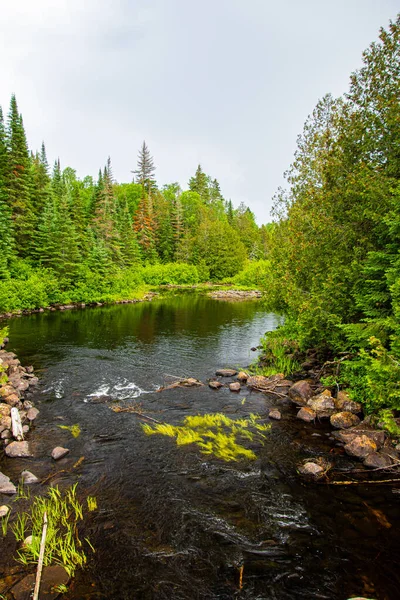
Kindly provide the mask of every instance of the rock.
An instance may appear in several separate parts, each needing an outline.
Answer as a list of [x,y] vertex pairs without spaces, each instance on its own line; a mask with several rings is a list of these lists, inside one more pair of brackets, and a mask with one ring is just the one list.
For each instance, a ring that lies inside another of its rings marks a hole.
[[12,424],[11,417],[3,417],[0,421],[1,425],[6,429],[11,429]]
[[32,377],[29,381],[29,386],[34,386],[38,385],[39,381],[40,380],[36,377]]
[[237,376],[237,379],[241,382],[246,382],[248,379],[248,374],[242,371],[240,371]]
[[371,439],[365,435],[358,435],[349,443],[344,446],[345,451],[351,456],[359,458],[365,458],[367,455],[377,451],[377,446],[375,442]]
[[28,400],[26,400],[23,402],[24,408],[27,412],[31,407],[32,409],[34,406],[32,402]]
[[279,420],[281,420],[282,416],[280,411],[277,409],[272,409],[269,411],[269,415],[268,415],[270,419]]
[[22,545],[23,548],[26,548],[32,545],[33,539],[33,535],[29,535],[23,540]]
[[3,505],[1,506],[0,507],[0,518],[7,516],[8,513],[10,512],[10,508],[8,506],[4,505]]
[[32,484],[37,483],[41,480],[32,473],[30,471],[24,470],[21,474],[20,481],[24,484]]
[[347,430],[343,430],[332,432],[332,436],[339,441],[345,444],[351,443],[357,436],[365,435],[366,436],[373,440],[377,447],[380,448],[382,447],[385,441],[386,436],[384,431],[375,430],[371,426],[367,424],[363,421],[358,425]]
[[229,389],[234,392],[240,392],[241,386],[240,382],[234,382],[229,384]]
[[297,414],[297,418],[302,420],[306,422],[311,422],[315,420],[317,415],[316,412],[309,407],[306,406],[301,408]]
[[12,438],[12,434],[10,430],[8,429],[4,429],[1,433],[0,435],[1,439],[5,440],[6,439],[10,439]]
[[325,390],[320,394],[311,398],[307,403],[308,406],[317,413],[318,417],[328,417],[332,414],[335,409],[334,401],[329,390]]
[[70,452],[69,449],[61,447],[57,447],[52,450],[51,455],[54,460],[58,460],[64,457]]
[[[55,565],[53,566],[47,566],[43,568],[40,589],[40,600],[55,600],[60,596],[60,592],[55,589],[58,586],[67,584],[69,580],[69,576],[63,567],[59,565]],[[35,586],[36,574],[31,574],[24,577],[24,578],[11,588],[11,591],[15,600],[30,600],[32,597],[32,592]]]
[[320,465],[314,462],[310,461],[298,467],[299,472],[304,475],[308,476],[317,477],[321,475],[324,471],[324,468]]
[[31,421],[35,420],[39,413],[39,410],[33,407],[29,409],[26,415],[27,419],[30,421]]
[[3,398],[6,403],[11,407],[18,405],[19,401],[19,396],[15,393],[13,393]]
[[296,404],[302,406],[306,405],[308,400],[312,397],[312,390],[310,384],[304,380],[300,380],[290,387],[288,393],[291,400]]
[[209,384],[208,384],[211,389],[218,389],[224,386],[223,385],[221,382],[217,381],[209,381]]
[[2,403],[0,405],[0,419],[2,419],[4,417],[9,417],[11,413],[11,408],[8,404]]
[[373,452],[368,454],[363,462],[364,465],[371,468],[378,468],[387,467],[393,464],[393,462],[390,457],[386,454],[377,452]]
[[334,401],[336,409],[340,411],[344,411],[353,413],[357,414],[362,412],[362,406],[361,404],[350,399],[349,395],[343,391],[338,391],[337,397]]
[[227,377],[232,377],[236,375],[237,374],[237,370],[231,369],[220,369],[216,371],[216,375],[218,376]]
[[30,450],[29,443],[26,441],[19,442],[16,441],[12,442],[6,447],[5,452],[8,457],[31,457],[32,455]]
[[330,422],[333,427],[340,429],[347,429],[354,426],[359,425],[360,421],[359,417],[351,412],[347,411],[342,411],[344,412],[340,412],[333,414],[330,418]]
[[29,425],[23,425],[22,430],[24,434],[28,433],[30,429]]
[[0,472],[0,493],[5,494],[15,494],[17,490],[16,489],[15,485],[11,482],[9,477]]

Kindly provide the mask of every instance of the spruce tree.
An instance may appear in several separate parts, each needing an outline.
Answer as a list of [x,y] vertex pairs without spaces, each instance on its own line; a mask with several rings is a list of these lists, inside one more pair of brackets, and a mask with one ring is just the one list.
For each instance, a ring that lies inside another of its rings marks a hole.
[[196,171],[195,175],[189,180],[189,187],[190,191],[198,193],[202,199],[205,204],[208,204],[210,200],[210,196],[209,183],[207,175],[203,172],[200,164],[199,164]]
[[11,209],[15,228],[15,234],[18,253],[23,256],[28,255],[31,247],[36,221],[31,201],[31,197],[32,181],[30,167],[30,160],[22,117],[19,113],[15,96],[13,95],[11,99],[6,135],[9,161],[9,165],[6,182],[9,205]]
[[11,210],[8,201],[8,196],[6,184],[8,169],[8,159],[4,124],[2,110],[0,106],[0,278],[8,278],[10,263],[14,255],[14,236],[13,225],[11,217]]
[[145,189],[148,195],[150,192],[155,189],[156,183],[154,176],[156,168],[154,165],[154,161],[147,146],[144,140],[141,149],[139,152],[138,158],[137,169],[133,172],[136,176],[136,182],[142,185]]

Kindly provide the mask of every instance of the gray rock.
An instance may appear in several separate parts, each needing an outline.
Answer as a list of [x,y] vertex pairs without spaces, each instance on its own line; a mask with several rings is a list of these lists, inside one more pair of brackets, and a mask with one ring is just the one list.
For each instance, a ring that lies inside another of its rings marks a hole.
[[32,484],[37,483],[41,480],[32,473],[30,471],[24,470],[21,474],[20,481],[24,484]]
[[51,455],[54,460],[58,460],[64,457],[70,452],[69,449],[61,447],[57,447],[53,449]]
[[3,505],[1,506],[0,507],[0,518],[7,516],[8,513],[10,512],[10,508],[8,506],[4,505]]
[[229,389],[234,392],[239,392],[241,388],[241,386],[240,382],[234,382],[229,384]]
[[302,420],[306,422],[311,422],[315,420],[317,416],[317,413],[309,407],[306,406],[301,408],[297,414],[297,418]]
[[330,418],[330,422],[333,427],[340,429],[347,429],[357,425],[360,423],[359,417],[351,412],[347,411],[342,411],[344,412],[340,412],[333,414]]
[[334,399],[335,407],[340,411],[345,411],[357,414],[362,412],[362,405],[359,403],[352,400],[347,393],[343,391],[339,391],[335,400]]
[[228,377],[232,377],[236,375],[237,375],[237,370],[231,369],[220,369],[216,371],[216,375],[219,376]]
[[319,417],[328,417],[332,414],[335,409],[334,401],[329,390],[325,390],[325,391],[318,395],[311,398],[307,403],[310,408],[316,412]]
[[27,419],[30,421],[31,421],[35,420],[39,413],[39,410],[33,407],[29,409],[26,415]]
[[368,454],[363,462],[364,465],[371,468],[378,468],[387,467],[393,464],[393,462],[390,457],[386,454],[377,452],[373,452]]
[[281,420],[282,416],[280,411],[277,409],[272,409],[269,411],[269,415],[268,415],[270,419],[279,420]]
[[31,457],[32,455],[30,450],[29,443],[26,441],[19,442],[15,441],[16,442],[12,442],[6,447],[5,452],[8,457]]
[[304,380],[300,380],[290,387],[288,393],[291,400],[296,404],[301,406],[305,406],[310,398],[312,397],[312,389],[309,383]]
[[7,494],[15,494],[17,490],[16,489],[15,485],[11,482],[9,477],[0,472],[0,493]]

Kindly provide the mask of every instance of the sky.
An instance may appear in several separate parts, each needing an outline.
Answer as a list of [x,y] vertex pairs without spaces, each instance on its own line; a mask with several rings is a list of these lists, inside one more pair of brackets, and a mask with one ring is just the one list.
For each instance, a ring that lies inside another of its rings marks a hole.
[[11,94],[15,94],[24,122],[30,148],[36,151],[45,141],[49,162],[60,157],[62,167],[71,166],[80,178],[88,174],[95,177],[110,155],[116,181],[129,182],[136,167],[138,150],[145,139],[157,167],[156,176],[159,185],[178,181],[185,190],[199,163],[207,174],[219,180],[224,197],[231,200],[236,208],[243,201],[255,214],[259,224],[269,222],[273,195],[285,183],[283,174],[292,161],[297,137],[319,98],[328,93],[338,96],[348,91],[349,75],[362,65],[362,53],[399,11],[398,0],[337,0],[333,3],[317,0],[112,0],[2,0],[0,17],[0,104],[7,115]]

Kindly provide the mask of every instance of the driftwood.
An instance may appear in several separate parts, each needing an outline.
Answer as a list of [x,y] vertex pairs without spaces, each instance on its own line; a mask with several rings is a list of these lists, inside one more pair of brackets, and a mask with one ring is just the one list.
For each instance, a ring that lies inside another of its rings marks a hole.
[[13,407],[11,410],[12,432],[14,438],[19,441],[22,441],[24,438],[21,420],[19,412],[17,408]]
[[288,387],[285,385],[282,386],[282,379],[280,379],[261,376],[253,376],[248,378],[247,382],[247,386],[257,391],[261,392],[265,394],[270,394],[276,396],[280,398],[286,398],[287,394],[276,391],[276,388],[283,387]]
[[180,379],[173,383],[169,385],[160,387],[157,391],[157,392],[161,392],[170,389],[172,389],[180,387],[199,387],[204,385],[202,382],[194,378],[183,378],[185,379]]
[[114,406],[116,407],[112,407],[113,412],[118,412],[116,413],[125,412],[135,414],[141,418],[146,419],[159,424],[162,423],[162,422],[142,413],[141,410],[136,407],[122,407]]
[[37,569],[36,579],[33,597],[33,600],[39,600],[39,592],[41,580],[43,565],[46,538],[47,530],[47,513],[45,510],[43,517],[43,526],[41,542]]

